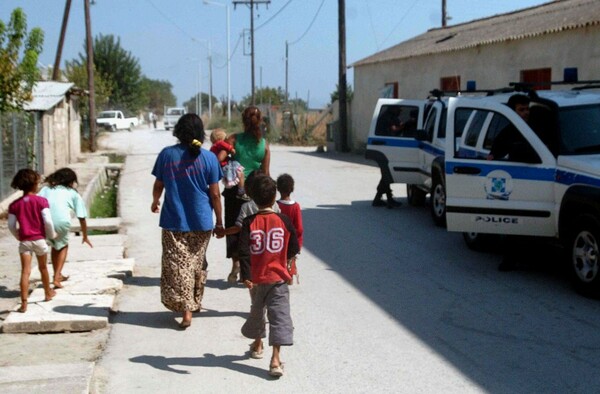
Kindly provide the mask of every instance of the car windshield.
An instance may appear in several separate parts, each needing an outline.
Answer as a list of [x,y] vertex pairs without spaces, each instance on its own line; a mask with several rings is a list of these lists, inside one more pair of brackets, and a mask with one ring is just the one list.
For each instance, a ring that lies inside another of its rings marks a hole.
[[600,153],[600,104],[582,106],[561,108],[559,112],[559,118],[561,142],[561,154],[570,155]]
[[114,118],[115,116],[115,112],[109,111],[107,112],[100,112],[98,116],[98,118]]
[[167,114],[170,115],[183,115],[183,110],[179,109],[170,109]]

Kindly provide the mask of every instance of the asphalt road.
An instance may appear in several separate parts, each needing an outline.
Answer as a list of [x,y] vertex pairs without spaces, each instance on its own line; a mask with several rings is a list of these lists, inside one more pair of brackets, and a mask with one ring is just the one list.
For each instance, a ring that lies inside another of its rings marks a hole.
[[305,229],[304,248],[298,263],[301,284],[291,287],[292,313],[295,325],[295,346],[281,350],[286,374],[277,381],[267,375],[269,359],[252,360],[247,355],[249,341],[239,333],[250,307],[247,289],[225,283],[230,264],[225,258],[225,242],[214,238],[209,245],[209,277],[202,310],[187,331],[178,331],[174,315],[161,305],[159,290],[161,246],[157,215],[150,212],[152,178],[150,172],[159,149],[175,142],[170,132],[160,130],[109,133],[100,142],[102,147],[116,149],[128,155],[120,186],[120,211],[129,235],[129,256],[136,259],[136,272],[120,294],[120,312],[113,317],[109,343],[96,369],[97,391],[109,393],[156,392],[194,393],[199,392],[378,393],[488,392],[495,393],[568,392],[597,392],[600,388],[600,301],[587,299],[575,294],[554,260],[557,254],[547,248],[527,254],[525,267],[505,274],[497,271],[500,255],[470,252],[459,235],[434,226],[427,208],[407,207],[403,185],[394,185],[394,192],[405,204],[393,210],[370,207],[379,177],[378,169],[358,155],[315,152],[314,148],[272,146],[272,176],[287,172],[297,180],[294,198],[302,204]]

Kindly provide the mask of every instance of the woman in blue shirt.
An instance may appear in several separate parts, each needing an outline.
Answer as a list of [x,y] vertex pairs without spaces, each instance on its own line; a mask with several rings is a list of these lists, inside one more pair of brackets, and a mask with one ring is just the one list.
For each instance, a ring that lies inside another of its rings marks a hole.
[[[219,182],[223,175],[220,164],[213,153],[200,147],[204,138],[204,127],[201,119],[195,114],[186,114],[180,118],[174,128],[173,135],[179,139],[178,144],[164,148],[157,157],[152,173],[156,178],[153,188],[152,212],[160,213],[160,226],[162,230],[161,302],[170,310],[183,313],[180,327],[185,329],[191,325],[192,312],[200,309],[206,276],[206,272],[203,266],[205,252],[214,229],[222,227],[222,213],[220,197]],[[163,189],[165,193],[163,207],[159,209]],[[216,217],[216,224],[213,226],[213,209]]]

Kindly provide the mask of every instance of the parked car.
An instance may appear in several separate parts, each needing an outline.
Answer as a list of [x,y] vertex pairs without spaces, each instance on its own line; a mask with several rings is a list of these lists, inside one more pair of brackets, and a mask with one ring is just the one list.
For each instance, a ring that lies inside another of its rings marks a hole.
[[174,127],[180,117],[187,113],[185,107],[166,107],[165,109],[163,121],[164,127],[167,131]]
[[133,127],[137,126],[139,121],[137,117],[125,117],[122,111],[118,110],[106,110],[108,111],[103,111],[98,114],[96,121],[97,126],[111,131],[115,131],[123,129],[127,129],[132,132]]
[[[443,182],[446,196],[447,230],[463,232],[468,245],[474,248],[488,234],[526,235],[552,238],[562,243],[572,279],[577,289],[586,294],[600,294],[600,92],[582,91],[553,91],[531,92],[530,116],[527,123],[505,104],[511,94],[479,98],[450,98],[449,103]],[[498,132],[511,124],[521,137],[513,149],[530,154],[519,159],[486,157]],[[468,112],[469,119],[464,127],[460,124],[461,112]]]

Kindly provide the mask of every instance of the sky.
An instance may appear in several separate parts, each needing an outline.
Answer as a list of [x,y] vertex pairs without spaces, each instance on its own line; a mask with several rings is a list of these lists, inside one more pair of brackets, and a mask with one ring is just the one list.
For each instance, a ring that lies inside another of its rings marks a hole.
[[[250,29],[250,8],[239,0],[210,0],[221,5],[204,4],[202,0],[95,0],[91,8],[92,36],[112,34],[120,39],[121,46],[138,59],[143,73],[147,78],[171,82],[179,105],[193,97],[199,89],[207,93],[212,78],[213,95],[219,99],[227,97],[227,8],[230,16],[230,80],[232,100],[240,100],[251,93],[251,63],[249,39],[241,34]],[[255,7],[254,17],[255,37],[255,87],[286,88],[286,41],[288,45],[287,77],[289,97],[306,100],[311,108],[321,108],[328,104],[338,81],[338,0],[273,0]],[[345,0],[346,14],[346,61],[348,65],[441,25],[441,0]],[[44,48],[38,64],[46,66],[54,64],[66,0],[0,0],[0,19],[7,23],[14,8],[21,7],[27,16],[28,28],[40,27],[45,33]],[[542,4],[549,1],[531,0],[447,0],[448,26]],[[72,2],[61,65],[85,52],[85,25],[83,0],[76,0]],[[349,67],[347,76],[348,84],[353,85],[353,71]],[[208,57],[210,53],[212,61],[212,75],[210,79]]]

